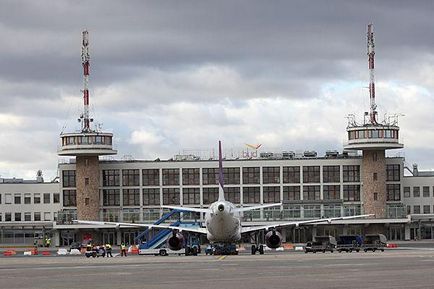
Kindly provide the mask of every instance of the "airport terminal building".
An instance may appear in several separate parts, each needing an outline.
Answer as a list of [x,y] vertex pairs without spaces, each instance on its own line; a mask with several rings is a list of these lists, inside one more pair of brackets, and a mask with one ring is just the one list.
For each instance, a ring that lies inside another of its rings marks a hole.
[[[408,169],[403,157],[386,157],[387,150],[404,148],[401,143],[397,117],[389,117],[383,121],[378,120],[375,101],[373,32],[368,25],[368,51],[371,80],[369,87],[370,95],[370,111],[365,113],[364,123],[357,123],[350,114],[347,129],[347,142],[342,153],[333,151],[319,157],[314,151],[296,154],[291,152],[274,153],[260,153],[253,157],[226,159],[223,164],[226,199],[240,206],[248,206],[271,203],[283,203],[275,208],[246,212],[242,221],[248,225],[259,225],[265,221],[300,220],[369,214],[373,217],[365,219],[343,220],[327,223],[281,228],[285,242],[306,242],[318,235],[329,235],[383,233],[391,240],[434,239],[434,171],[419,171],[416,165]],[[214,159],[202,159],[193,155],[177,156],[170,160],[158,160],[153,161],[100,159],[100,156],[116,155],[117,151],[113,149],[113,134],[91,126],[93,120],[89,115],[89,99],[88,82],[89,70],[88,31],[83,31],[82,59],[84,76],[84,109],[79,119],[81,130],[73,132],[61,132],[58,155],[69,157],[69,162],[58,164],[58,178],[51,182],[44,182],[40,173],[36,180],[28,181],[20,179],[0,179],[0,244],[33,244],[34,237],[50,235],[55,246],[65,246],[91,238],[97,242],[116,244],[123,242],[130,244],[135,242],[135,237],[144,229],[133,225],[125,226],[93,225],[73,224],[74,219],[134,223],[151,223],[161,218],[165,212],[160,205],[172,205],[190,207],[206,207],[218,198],[218,161]],[[204,216],[182,212],[182,221],[203,221]]]
[[[322,157],[303,156],[277,159],[267,153],[264,158],[224,161],[225,194],[228,200],[240,206],[283,202],[280,207],[249,212],[243,216],[244,223],[257,224],[266,221],[294,220],[346,216],[364,214],[366,205],[364,193],[362,156],[335,154]],[[159,219],[165,212],[159,205],[176,205],[196,207],[205,207],[216,200],[218,195],[218,162],[214,160],[172,160],[168,161],[100,161],[97,220],[144,223],[151,223]],[[77,175],[75,159],[71,159],[70,163],[59,164],[60,182],[27,181],[14,179],[0,179],[0,244],[32,244],[35,235],[50,234],[55,245],[65,246],[74,241],[80,241],[89,234],[95,239],[107,242],[118,243],[122,242],[133,243],[135,237],[144,228],[99,226],[92,227],[71,223],[77,216]],[[386,194],[385,215],[369,219],[337,221],[332,224],[323,224],[284,228],[282,232],[286,242],[306,242],[316,235],[362,234],[379,230],[392,240],[405,240],[425,238],[434,238],[433,222],[434,214],[434,175],[430,172],[419,172],[415,166],[411,176],[404,176],[405,165],[403,157],[386,158]],[[200,221],[203,216],[184,214],[182,219]]]

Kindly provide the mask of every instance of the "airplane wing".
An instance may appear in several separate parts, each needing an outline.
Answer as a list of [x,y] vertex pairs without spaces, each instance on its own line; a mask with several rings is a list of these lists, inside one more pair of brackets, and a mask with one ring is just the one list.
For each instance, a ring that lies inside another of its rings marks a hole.
[[238,212],[243,212],[258,209],[272,207],[279,206],[283,204],[281,203],[275,203],[271,204],[261,205],[248,207],[236,208],[235,211]]
[[206,228],[198,228],[182,227],[167,225],[144,224],[138,223],[130,223],[112,222],[90,221],[74,220],[74,223],[82,224],[97,225],[111,225],[115,227],[125,226],[130,227],[136,227],[153,228],[166,229],[177,230],[181,232],[184,231],[198,233],[205,234],[207,233]]
[[271,228],[283,227],[288,226],[300,226],[298,225],[317,223],[326,222],[331,223],[332,221],[341,220],[352,219],[370,217],[368,216],[373,216],[373,213],[368,215],[346,216],[347,217],[326,218],[309,220],[301,221],[294,221],[281,223],[258,226],[245,227],[241,228],[241,233],[245,233],[250,232],[261,230],[267,230]]
[[170,209],[176,210],[185,211],[193,212],[204,213],[210,212],[211,211],[207,208],[194,208],[188,207],[170,206],[164,206],[164,205],[160,207]]

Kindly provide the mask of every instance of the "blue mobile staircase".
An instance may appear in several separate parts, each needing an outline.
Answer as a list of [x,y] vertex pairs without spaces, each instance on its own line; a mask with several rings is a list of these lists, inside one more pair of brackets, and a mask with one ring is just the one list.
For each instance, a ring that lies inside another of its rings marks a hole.
[[[157,229],[153,228],[148,228],[135,237],[135,242],[140,244],[138,249],[153,249],[160,248],[169,237],[172,232],[172,229],[161,229],[149,240],[150,233]],[[171,226],[188,227],[200,227],[200,223],[196,222],[185,222],[181,221],[180,217],[180,213],[185,212],[181,210],[173,210],[163,215],[159,220],[157,220],[153,225],[158,225],[164,222],[169,219],[178,213],[178,217],[176,221],[170,224]],[[145,236],[146,242],[141,242],[144,238]]]

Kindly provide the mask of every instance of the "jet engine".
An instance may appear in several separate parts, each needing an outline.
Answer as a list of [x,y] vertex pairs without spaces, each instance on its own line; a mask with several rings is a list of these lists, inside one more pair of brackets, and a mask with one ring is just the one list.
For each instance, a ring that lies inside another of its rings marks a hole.
[[172,236],[167,239],[167,247],[171,249],[176,251],[182,249],[184,246],[184,237],[181,233],[173,231],[173,232]]
[[276,248],[280,247],[282,240],[282,236],[278,231],[274,230],[271,231],[270,231],[265,235],[265,239],[267,247],[275,249]]

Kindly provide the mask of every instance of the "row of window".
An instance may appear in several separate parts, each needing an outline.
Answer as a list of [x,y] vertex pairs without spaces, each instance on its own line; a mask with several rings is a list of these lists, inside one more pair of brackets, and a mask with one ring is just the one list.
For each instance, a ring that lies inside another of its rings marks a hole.
[[4,213],[4,219],[3,221],[3,216],[1,212],[0,213],[0,222],[4,221],[5,222],[13,222],[11,221],[17,222],[24,221],[28,222],[33,221],[56,221],[57,217],[57,212],[32,212],[34,213],[28,212],[17,212],[13,213],[9,212]]
[[[430,197],[431,195],[430,190],[430,186],[423,186],[422,189],[422,196],[425,197]],[[413,197],[421,197],[421,187],[416,186],[412,188],[413,193]],[[410,198],[411,196],[411,187],[404,187],[404,198]],[[432,188],[432,195],[434,198],[434,185]]]
[[4,195],[4,204],[39,204],[44,203],[42,204],[60,203],[60,194],[58,193],[52,193],[54,194],[48,193],[5,193],[1,194],[0,192],[0,204],[2,204],[2,195]]
[[[414,205],[413,207],[413,211],[411,211],[411,206],[407,206],[407,214],[431,214],[431,206],[429,205],[424,205],[422,206],[418,205]],[[434,212],[434,207],[433,205],[432,212],[433,214]],[[421,211],[421,207],[422,209],[424,211]]]
[[112,136],[105,136],[98,135],[94,136],[68,136],[62,137],[62,146],[70,145],[91,144],[97,144],[112,145]]
[[[122,198],[122,206],[140,206],[140,189],[123,189],[121,194],[121,189],[103,189],[102,194],[103,206],[120,206]],[[163,205],[179,205],[181,196],[180,188],[162,188]],[[143,198],[142,205],[147,206],[153,205],[160,206],[160,188],[142,189]],[[183,205],[200,205],[200,188],[183,188],[182,193]],[[263,186],[263,203],[273,203],[280,202],[280,186]],[[243,203],[249,204],[260,203],[260,187],[243,187]],[[283,186],[283,202],[300,201],[302,196],[300,186]],[[360,185],[343,185],[343,201],[360,201]],[[303,201],[316,201],[321,200],[320,192],[321,188],[318,184],[317,185],[303,186]],[[340,200],[341,185],[323,185],[323,200]],[[241,199],[240,187],[225,187],[225,198],[230,202],[239,204]],[[210,204],[218,200],[218,187],[211,188],[203,188],[203,204]],[[63,190],[64,207],[72,206],[76,206],[76,190]]]
[[[321,210],[321,205],[304,205],[295,204],[291,205],[284,205],[282,211],[280,208],[274,209],[263,209],[263,218],[267,219],[271,218],[276,219],[310,218],[334,217],[349,216],[360,215],[361,211],[360,205],[350,205],[344,206],[337,204],[331,204],[323,205]],[[111,222],[126,221],[130,222],[135,221],[153,221],[159,219],[161,215],[160,209],[149,209],[141,211],[139,208],[130,208],[126,209],[102,209],[102,220]],[[253,219],[261,219],[261,212],[258,210],[243,213],[246,220]],[[184,219],[198,219],[200,214],[192,213],[183,213]],[[140,218],[142,213],[142,219]]]
[[[102,170],[102,180],[103,186],[120,186],[121,182],[123,186],[140,186],[140,169],[122,169],[122,183],[121,181],[120,169]],[[182,169],[182,174],[180,177],[180,169],[176,168],[174,169],[162,169],[162,186],[171,186],[180,185],[180,178],[181,176],[183,185],[200,185],[200,168],[190,168]],[[301,179],[301,172],[303,177],[303,183],[321,183],[320,166],[303,166],[302,173],[299,166],[287,166],[282,168],[283,179],[283,183],[300,183]],[[262,184],[279,184],[281,181],[281,167],[262,167]],[[260,167],[242,167],[242,184],[260,184]],[[160,169],[142,169],[142,186],[160,186]],[[334,166],[323,166],[323,183],[336,183],[340,182],[340,165]],[[343,165],[343,182],[360,182],[360,165]],[[223,168],[224,184],[241,184],[241,168],[237,167],[235,168]],[[218,168],[202,168],[202,185],[213,185],[218,184],[219,174]],[[76,187],[76,175],[74,170],[63,170],[62,176],[63,187]]]
[[377,130],[356,130],[350,131],[348,132],[348,136],[349,140],[358,139],[366,139],[375,138],[373,139],[379,138],[398,139],[398,130],[379,129]]

